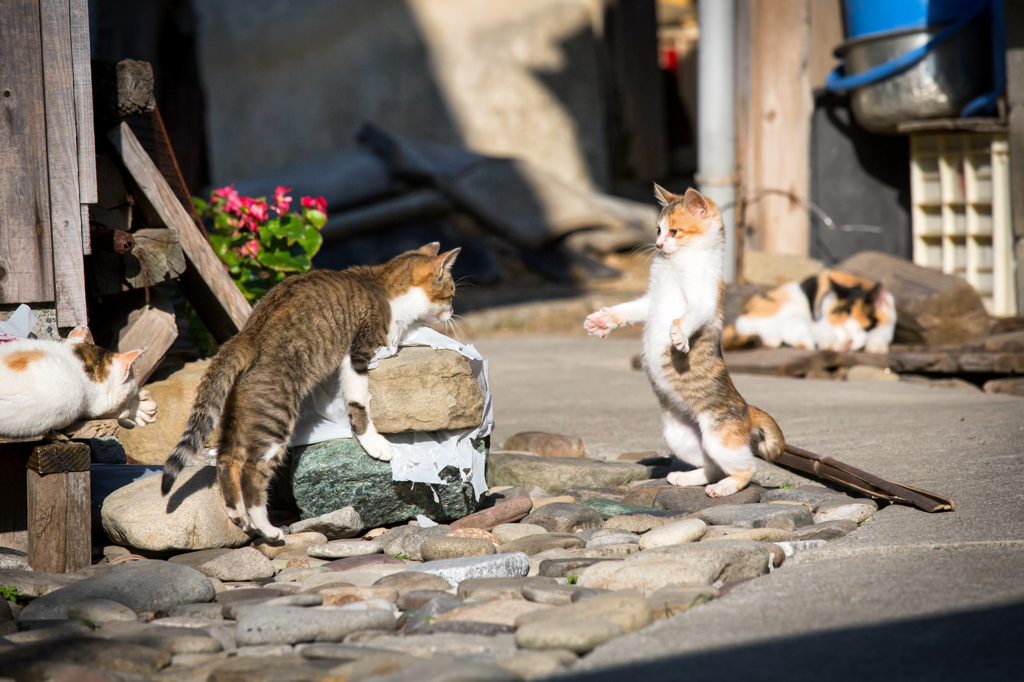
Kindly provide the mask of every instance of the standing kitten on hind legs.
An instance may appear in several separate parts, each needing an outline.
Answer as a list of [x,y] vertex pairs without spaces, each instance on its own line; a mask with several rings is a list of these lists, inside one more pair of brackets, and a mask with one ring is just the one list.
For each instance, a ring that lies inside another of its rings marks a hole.
[[721,353],[724,244],[723,226],[717,206],[692,189],[679,197],[655,185],[655,193],[663,207],[658,223],[657,254],[652,264],[647,294],[639,299],[599,310],[587,317],[585,328],[590,334],[604,337],[616,327],[644,322],[642,353],[643,365],[663,411],[663,433],[671,452],[697,469],[689,472],[673,472],[668,479],[673,486],[705,485],[709,497],[729,496],[746,486],[756,470],[751,446],[754,442],[761,457],[773,461],[784,448],[784,438],[776,422],[764,412],[747,404],[731,381]]

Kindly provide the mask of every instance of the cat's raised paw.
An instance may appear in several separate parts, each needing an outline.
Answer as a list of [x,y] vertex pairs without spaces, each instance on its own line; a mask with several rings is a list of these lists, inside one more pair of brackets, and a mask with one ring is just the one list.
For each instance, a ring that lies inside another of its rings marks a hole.
[[393,459],[394,453],[392,446],[380,433],[368,432],[360,436],[356,437],[362,447],[374,458],[383,461],[389,461]]
[[596,335],[602,338],[606,337],[609,331],[622,325],[621,321],[616,314],[609,309],[605,307],[589,315],[586,319],[584,325],[586,331],[591,335]]
[[670,485],[682,487],[703,485],[707,483],[707,479],[703,468],[692,471],[684,472],[672,472],[668,474],[667,481]]
[[670,337],[673,347],[681,352],[686,353],[690,351],[689,340],[678,324],[674,324],[670,329]]

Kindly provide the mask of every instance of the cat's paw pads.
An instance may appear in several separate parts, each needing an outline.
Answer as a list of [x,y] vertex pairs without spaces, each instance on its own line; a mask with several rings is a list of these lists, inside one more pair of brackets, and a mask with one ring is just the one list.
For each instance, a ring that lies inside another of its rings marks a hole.
[[603,308],[587,316],[584,324],[585,330],[590,334],[605,338],[609,331],[617,327],[621,326],[622,322],[618,316],[608,308]]
[[367,433],[362,436],[356,437],[360,444],[367,452],[370,456],[382,461],[389,461],[393,459],[394,453],[392,446],[383,436],[378,433]]
[[681,352],[686,353],[690,351],[689,340],[678,324],[674,324],[670,329],[670,337],[673,347]]
[[705,491],[708,496],[713,498],[724,497],[734,494],[738,491],[735,483],[730,480],[726,479],[717,483],[709,485],[705,489]]

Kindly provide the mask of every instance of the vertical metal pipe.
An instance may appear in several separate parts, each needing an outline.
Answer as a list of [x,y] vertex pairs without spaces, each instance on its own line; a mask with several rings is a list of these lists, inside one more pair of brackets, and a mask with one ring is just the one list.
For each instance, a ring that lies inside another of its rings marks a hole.
[[[699,18],[698,73],[698,172],[696,178],[701,192],[720,206],[733,205],[736,197],[735,122],[735,0],[699,0]],[[736,211],[734,206],[722,214],[726,233],[725,282],[734,282],[736,278]]]

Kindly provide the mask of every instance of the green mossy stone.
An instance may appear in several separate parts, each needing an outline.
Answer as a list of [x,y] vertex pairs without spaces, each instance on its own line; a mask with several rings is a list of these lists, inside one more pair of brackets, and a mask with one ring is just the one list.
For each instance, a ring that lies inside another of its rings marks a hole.
[[[449,484],[430,486],[426,484],[392,480],[392,465],[370,457],[355,439],[338,439],[296,448],[291,453],[291,491],[303,518],[312,518],[349,506],[355,507],[366,529],[400,523],[422,514],[439,523],[447,523],[475,512],[478,506],[471,483],[464,484],[456,467],[446,467],[439,476]],[[476,445],[482,452],[486,452],[482,442]],[[435,502],[434,489],[438,495]]]
[[630,504],[602,498],[591,498],[581,503],[597,511],[605,521],[614,516],[637,512],[650,512],[655,510],[651,507]]

